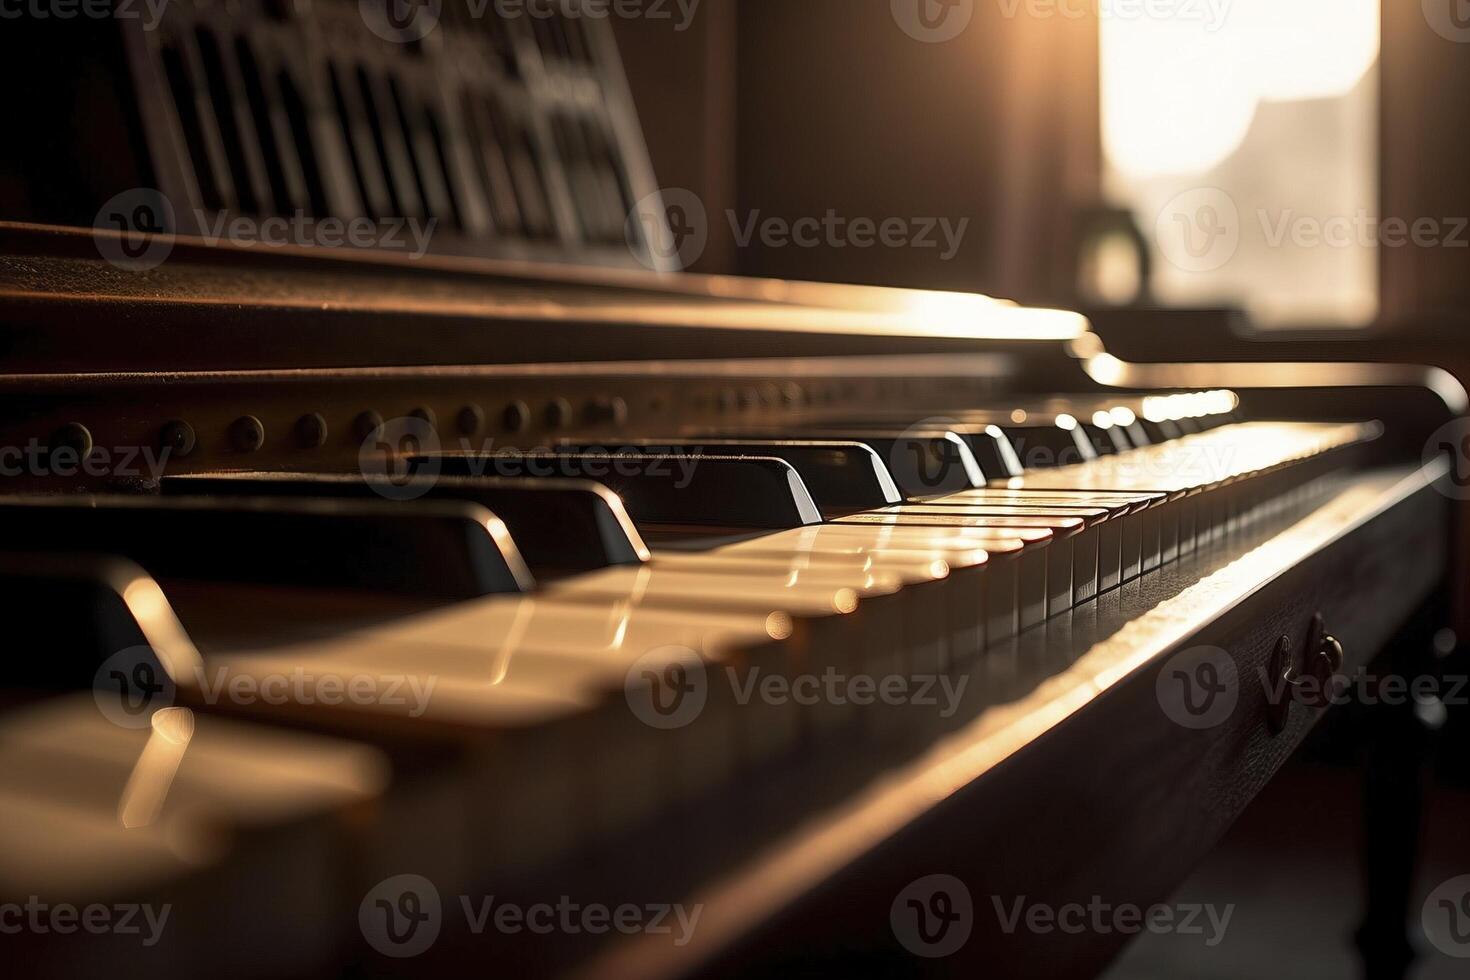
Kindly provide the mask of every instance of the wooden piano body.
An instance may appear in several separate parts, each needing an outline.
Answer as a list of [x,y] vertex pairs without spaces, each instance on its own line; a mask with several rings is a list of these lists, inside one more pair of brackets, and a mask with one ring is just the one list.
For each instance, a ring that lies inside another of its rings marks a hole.
[[[606,827],[584,813],[540,814],[579,828],[554,846],[476,837],[536,831],[536,821],[500,819],[522,786],[464,786],[475,767],[406,722],[208,702],[181,679],[172,704],[189,708],[198,731],[248,721],[269,733],[329,734],[336,742],[282,750],[335,788],[329,804],[249,822],[228,792],[194,815],[186,807],[212,795],[180,776],[174,803],[163,780],[153,824],[202,835],[230,830],[206,857],[170,855],[192,872],[140,877],[146,896],[180,894],[172,937],[154,950],[129,949],[124,972],[208,968],[249,974],[276,963],[299,973],[515,967],[588,976],[674,976],[839,967],[857,973],[1094,974],[1129,936],[1006,927],[1016,900],[1058,908],[1096,898],[1145,908],[1167,896],[1299,743],[1321,712],[1278,683],[1310,671],[1326,630],[1344,650],[1348,675],[1393,643],[1416,614],[1433,617],[1446,568],[1451,503],[1445,462],[1418,450],[1464,398],[1436,371],[1379,365],[1131,365],[1111,357],[1076,314],[1022,309],[981,297],[586,270],[440,258],[415,263],[317,253],[213,249],[182,238],[166,264],[145,274],[110,267],[96,252],[91,233],[7,225],[0,234],[7,375],[0,379],[1,445],[105,454],[113,469],[7,475],[7,502],[39,494],[76,503],[122,495],[165,506],[155,471],[118,472],[125,447],[161,460],[163,477],[240,472],[339,474],[358,481],[380,456],[387,472],[412,481],[390,461],[423,448],[423,425],[446,454],[549,451],[559,444],[639,449],[639,441],[686,444],[724,435],[872,429],[871,417],[906,418],[912,433],[960,425],[967,412],[1109,403],[1145,412],[1141,397],[1227,389],[1226,415],[1176,444],[1253,447],[1252,424],[1272,419],[1367,421],[1348,444],[1277,470],[1242,470],[1203,495],[1188,518],[1167,514],[1161,554],[967,647],[953,642],[929,680],[961,691],[953,711],[880,706],[829,732],[810,710],[756,765],[705,747],[682,729],[640,731],[634,739],[615,726],[523,745],[525,767],[562,766],[597,810],[597,796],[638,797],[637,818]],[[297,599],[276,607],[251,549],[238,575],[264,592],[238,591],[224,540],[180,540],[130,553],[65,532],[47,549],[56,515],[11,511],[10,622],[84,677],[86,658],[118,633],[91,621],[108,599],[123,605],[148,646],[230,650],[236,630],[258,646],[364,641],[423,609],[295,573]],[[498,896],[503,903],[680,904],[701,910],[692,936],[473,931],[456,896]],[[410,960],[381,955],[359,918],[359,903],[382,880],[410,872],[438,883],[443,928],[430,948]],[[916,880],[947,874],[964,885],[969,937],[935,958],[912,955],[899,899]],[[1093,488],[1153,449],[984,478],[990,488]],[[1168,691],[1232,664],[1224,719],[1191,728]],[[23,796],[64,800],[83,776],[62,770],[28,772]],[[30,936],[64,966],[95,961],[118,948]],[[629,507],[653,548],[651,567],[672,566],[677,535]],[[392,559],[429,582],[437,538]],[[463,636],[494,675],[503,637]],[[384,443],[395,420],[415,420],[420,437],[410,449]],[[157,552],[163,602],[139,602]],[[808,649],[812,662],[842,666],[856,649]],[[22,862],[1,883],[54,880]],[[707,784],[668,793],[707,763]],[[778,517],[737,537],[763,537],[790,520]],[[903,452],[885,458],[906,491]],[[536,854],[503,867],[483,855]],[[40,737],[32,728],[11,737],[13,748]]]
[[[1351,358],[1247,364],[1109,352],[1083,316],[962,294],[679,275],[666,226],[633,220],[661,203],[609,29],[530,0],[525,18],[473,18],[457,3],[417,5],[444,18],[423,38],[373,32],[370,3],[173,3],[154,31],[131,19],[5,21],[0,58],[15,134],[0,163],[0,578],[13,672],[0,692],[0,947],[38,976],[367,976],[432,973],[661,978],[763,974],[1094,976],[1130,937],[1126,930],[1036,927],[1024,912],[1163,902],[1300,743],[1322,712],[1312,688],[1383,657],[1400,666],[1443,621],[1457,488],[1433,434],[1467,409],[1465,390],[1444,371]],[[204,241],[222,219],[298,217],[437,221],[428,254]],[[895,677],[910,698],[864,705],[827,677],[870,685]],[[691,677],[704,678],[705,707],[679,725],[661,720]],[[1388,906],[1365,945],[1391,960],[1404,928]],[[739,700],[753,666],[779,690]],[[560,920],[564,904],[602,917]]]

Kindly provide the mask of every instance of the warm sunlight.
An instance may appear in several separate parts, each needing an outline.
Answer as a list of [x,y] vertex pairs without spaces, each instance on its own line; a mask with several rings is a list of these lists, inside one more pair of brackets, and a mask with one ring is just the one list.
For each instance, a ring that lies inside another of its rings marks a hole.
[[1378,55],[1380,24],[1375,0],[1223,0],[1217,4],[1180,5],[1176,16],[1104,17],[1100,28],[1104,143],[1112,165],[1132,177],[1197,172],[1214,167],[1241,146],[1262,101],[1279,102],[1339,97],[1351,91],[1373,65]]

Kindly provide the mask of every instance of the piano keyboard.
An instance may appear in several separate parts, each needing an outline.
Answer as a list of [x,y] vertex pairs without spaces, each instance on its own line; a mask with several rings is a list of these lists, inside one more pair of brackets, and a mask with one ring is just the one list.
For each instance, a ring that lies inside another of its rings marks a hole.
[[[1375,423],[1231,422],[1170,438],[987,480],[965,434],[920,435],[940,449],[923,494],[888,466],[915,438],[861,425],[780,439],[650,439],[612,451],[574,444],[539,453],[424,457],[407,477],[241,471],[165,477],[161,497],[0,497],[0,526],[16,549],[76,554],[71,566],[5,567],[10,582],[84,583],[93,591],[74,643],[22,671],[22,688],[93,693],[31,699],[0,718],[0,754],[10,761],[0,894],[63,894],[79,903],[171,896],[192,944],[167,946],[170,967],[203,968],[225,922],[236,946],[238,920],[219,911],[247,904],[254,934],[289,938],[294,967],[312,973],[359,955],[347,929],[305,930],[302,923],[349,921],[358,895],[380,879],[411,869],[449,895],[578,860],[794,759],[824,757],[890,742],[915,713],[832,698],[803,703],[742,695],[742,679],[962,677],[1048,622],[1062,622],[1168,567],[1256,542],[1308,511],[1382,428]],[[99,942],[78,950],[37,937],[51,961],[74,966],[102,963],[116,948]],[[288,902],[257,903],[251,890],[277,873],[308,884]],[[992,707],[998,692],[971,685],[954,707],[962,720]],[[97,650],[115,652],[91,679]],[[605,486],[572,477],[605,471]]]
[[[569,0],[507,4],[331,2],[179,0],[154,30],[119,11],[84,28],[43,9],[0,34],[26,117],[91,124],[18,127],[0,156],[0,197],[21,209],[0,217],[0,590],[10,648],[0,702],[0,952],[38,978],[549,976],[596,980],[812,975],[1081,977],[1099,974],[1127,936],[1006,928],[987,912],[1002,905],[1151,907],[1172,893],[1304,739],[1322,710],[1288,681],[1360,669],[1440,614],[1451,514],[1439,437],[1470,400],[1447,373],[1387,363],[1133,364],[1108,353],[1084,315],[971,294],[682,274],[678,247],[700,237],[696,202],[658,191],[606,7]],[[945,957],[913,942],[911,912],[935,913],[946,937],[959,903],[923,906],[914,888],[939,875],[969,891],[973,915]],[[1174,314],[1120,309],[1109,318],[1137,332]],[[1294,339],[1303,357],[1378,346]]]

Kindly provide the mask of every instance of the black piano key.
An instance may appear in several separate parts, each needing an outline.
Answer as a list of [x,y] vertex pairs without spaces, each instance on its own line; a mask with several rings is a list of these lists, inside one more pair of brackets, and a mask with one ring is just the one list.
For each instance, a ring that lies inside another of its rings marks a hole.
[[1127,436],[1133,448],[1144,448],[1153,444],[1147,431],[1140,420],[1135,419],[1123,426],[1123,430]]
[[984,485],[986,477],[966,441],[954,431],[938,429],[855,429],[837,429],[801,434],[816,439],[835,439],[860,442],[871,447],[886,464],[901,493],[907,497],[952,493]]
[[410,508],[392,502],[250,498],[218,500],[191,497],[59,496],[0,499],[0,550],[118,554],[137,562],[155,577],[368,589],[452,599],[526,590],[533,584],[530,574],[504,527],[485,508],[461,502],[421,502]]
[[754,455],[784,460],[796,470],[819,508],[826,516],[887,506],[902,501],[902,496],[884,461],[871,446],[854,441],[695,439],[662,439],[619,443],[610,449],[606,447],[559,445],[557,451],[577,453],[600,452],[701,455],[708,453]]
[[782,529],[820,523],[823,518],[797,471],[783,460],[761,456],[564,454],[540,452],[521,454],[503,450],[490,454],[450,454],[410,457],[408,461],[422,473],[436,468],[444,476],[497,476],[596,480],[618,494],[634,521],[664,524]]
[[1008,435],[1022,466],[1025,470],[1071,465],[1096,459],[1098,454],[1091,441],[1074,418],[1064,416],[1057,419],[1042,419],[1028,423],[1010,423],[1000,426]]
[[1139,419],[1136,424],[1144,432],[1150,445],[1156,445],[1168,442],[1179,438],[1184,434],[1177,423],[1171,420],[1154,421],[1145,419]]
[[166,477],[161,481],[164,494],[364,498],[392,500],[463,500],[488,508],[506,524],[519,552],[537,577],[643,562],[649,553],[618,498],[602,485],[590,481],[497,479],[492,477],[437,477],[427,475],[392,479],[385,475],[333,474],[304,474],[284,472],[235,472]]
[[186,670],[199,656],[158,585],[135,563],[109,556],[3,552],[0,557],[0,606],[5,612],[7,646],[15,653],[8,667],[7,699],[28,699],[32,694],[86,689],[96,683],[107,685],[110,679],[101,672],[109,660],[133,650],[129,663],[117,663],[127,682],[138,668],[162,686],[166,675]]
[[1127,442],[1126,437],[1117,431],[1117,427],[1109,421],[1106,426],[1100,425],[1093,422],[1084,422],[1081,426],[1081,430],[1089,441],[1098,457],[1112,455],[1131,447]]
[[977,461],[980,469],[986,479],[1004,479],[1022,475],[1023,469],[1014,447],[1004,429],[991,423],[977,426],[963,428],[959,430]]
[[1094,436],[1094,441],[1097,445],[1104,439],[1111,448],[1106,452],[1099,450],[1100,455],[1106,455],[1128,451],[1134,447],[1125,428],[1112,422],[1106,427],[1096,426],[1092,429],[1099,434]]

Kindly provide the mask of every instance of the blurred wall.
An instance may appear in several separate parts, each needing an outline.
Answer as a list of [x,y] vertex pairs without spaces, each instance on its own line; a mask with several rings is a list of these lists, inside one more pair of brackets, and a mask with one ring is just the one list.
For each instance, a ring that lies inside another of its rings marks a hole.
[[[691,26],[683,33],[654,21],[620,21],[616,27],[661,186],[692,189],[706,205],[711,242],[694,269],[755,275],[979,290],[1024,300],[1042,300],[1070,294],[1073,207],[1096,203],[1099,171],[1096,24],[1091,18],[1027,16],[1027,4],[958,0],[950,15],[969,18],[956,37],[938,42],[915,38],[900,0],[704,0]],[[825,222],[818,247],[804,247],[760,232],[772,218],[779,226],[810,218]],[[904,246],[853,244],[869,237],[849,231],[858,219],[903,222]]]
[[[737,0],[700,0],[686,26],[670,3],[671,19],[612,18],[615,33],[660,188],[686,188],[700,197],[712,214],[734,207],[736,191],[735,151],[738,105],[736,94],[737,58]],[[733,243],[728,236],[713,236],[693,271],[734,273],[738,267]]]
[[[1411,221],[1428,217],[1442,222],[1470,217],[1470,180],[1465,164],[1470,157],[1470,24],[1463,24],[1452,16],[1465,5],[1457,0],[1434,0],[1424,3],[1384,1],[1382,27],[1382,215]],[[1401,247],[1380,249],[1383,318],[1401,324],[1427,315],[1463,317],[1470,293],[1470,247],[1420,247],[1410,243]],[[1470,241],[1470,231],[1457,236]]]

